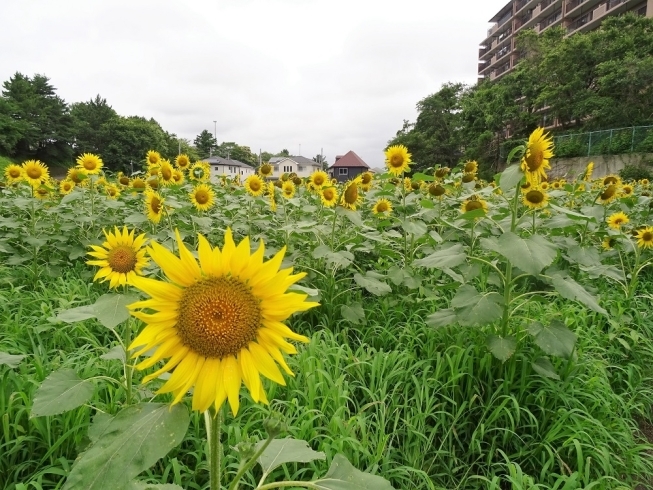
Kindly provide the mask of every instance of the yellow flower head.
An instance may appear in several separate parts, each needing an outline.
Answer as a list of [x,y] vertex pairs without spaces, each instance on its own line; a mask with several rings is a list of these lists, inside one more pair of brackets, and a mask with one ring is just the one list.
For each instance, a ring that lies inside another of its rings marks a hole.
[[315,190],[321,189],[324,186],[328,184],[330,180],[328,174],[321,170],[317,170],[319,171],[315,171],[310,175],[309,180]]
[[48,199],[51,195],[50,189],[49,189],[45,187],[41,186],[39,187],[34,189],[34,196],[38,199],[43,200]]
[[86,171],[77,167],[71,167],[67,173],[67,178],[72,181],[77,185],[83,184],[88,178],[88,175]]
[[163,186],[170,186],[176,184],[174,177],[174,169],[171,163],[167,160],[162,160],[160,165],[159,172],[159,177],[160,181]]
[[618,189],[616,184],[610,184],[602,191],[598,198],[598,199],[602,204],[606,204],[610,202],[615,199],[618,195]]
[[404,189],[406,192],[410,192],[413,190],[412,185],[411,179],[409,177],[405,177],[403,181],[403,185]]
[[607,235],[602,242],[602,248],[605,250],[610,250],[615,246],[617,242],[616,238],[608,236]]
[[324,206],[328,207],[332,207],[336,205],[338,198],[338,193],[336,187],[330,186],[332,187],[323,187],[320,191],[320,199]]
[[135,238],[135,230],[129,232],[126,225],[121,232],[116,226],[114,234],[103,229],[106,239],[102,246],[91,245],[92,251],[87,253],[94,259],[87,262],[87,264],[100,267],[93,280],[110,281],[110,288],[115,288],[122,285],[131,284],[135,277],[142,275],[142,270],[149,262],[145,255],[146,251],[143,247],[147,239],[143,233]]
[[207,182],[210,178],[210,165],[206,162],[197,162],[191,166],[189,170],[189,178],[192,180],[202,182]]
[[376,215],[386,215],[392,213],[392,205],[390,201],[386,199],[382,198],[375,203],[373,207],[373,213]]
[[158,190],[159,188],[159,178],[156,176],[152,176],[147,179],[146,183],[148,188],[154,190]]
[[102,159],[98,156],[94,154],[88,153],[84,153],[78,157],[76,161],[78,168],[83,170],[89,175],[93,175],[98,174],[103,166]]
[[624,196],[628,196],[632,195],[634,190],[633,186],[629,184],[626,184],[621,187],[621,194]]
[[638,247],[643,248],[653,248],[653,227],[648,226],[639,230],[637,234],[637,243]]
[[147,190],[145,196],[145,213],[148,219],[156,224],[160,222],[163,212],[164,208],[163,207],[164,200],[159,193],[151,190]]
[[180,402],[193,386],[192,409],[202,412],[213,405],[218,411],[227,400],[234,415],[239,411],[241,385],[245,384],[254,402],[268,403],[260,374],[279,385],[286,385],[279,366],[288,374],[292,374],[281,353],[296,354],[296,349],[287,339],[306,342],[310,339],[292,332],[284,323],[292,314],[314,308],[318,303],[308,302],[306,294],[287,292],[289,287],[304,277],[306,273],[292,274],[292,268],[279,270],[285,253],[285,247],[270,260],[264,262],[264,246],[262,242],[257,251],[251,254],[249,236],[236,245],[228,227],[223,248],[213,247],[199,234],[198,262],[176,232],[179,257],[157,243],[152,243],[148,253],[166,275],[166,281],[138,277],[134,279],[134,286],[148,295],[149,299],[129,305],[133,315],[147,324],[128,349],[139,348],[134,357],[153,349],[155,353],[135,366],[140,370],[149,368],[166,358],[165,365],[142,380],[146,383],[166,372],[173,372],[158,393],[173,392],[173,404]]
[[266,162],[267,163],[263,163],[259,168],[258,171],[260,175],[261,176],[265,178],[271,176],[274,170],[272,165]]
[[594,164],[595,163],[591,162],[587,165],[584,177],[584,180],[589,182],[590,181],[591,181],[594,168]]
[[469,174],[473,174],[477,173],[478,169],[478,163],[475,161],[468,161],[464,164],[463,171],[464,173]]
[[357,206],[361,203],[362,199],[358,191],[358,181],[355,179],[345,184],[344,189],[340,201],[340,205],[346,209],[355,210]]
[[286,199],[290,199],[294,197],[296,188],[292,181],[284,181],[282,187],[282,194]]
[[522,203],[526,206],[531,209],[536,209],[546,207],[548,204],[549,197],[542,187],[533,186],[526,191],[522,196]]
[[604,177],[602,181],[602,185],[607,186],[613,184],[618,186],[621,185],[621,178],[616,175],[612,174]]
[[411,155],[408,150],[404,145],[395,145],[388,148],[385,152],[386,166],[391,174],[398,176],[410,169]]
[[59,188],[60,192],[62,195],[66,195],[70,193],[74,188],[76,184],[71,180],[65,179],[59,184]]
[[123,187],[128,187],[130,184],[130,178],[123,173],[124,172],[119,172],[117,176],[117,182]]
[[20,165],[14,164],[9,164],[5,169],[4,173],[6,182],[9,184],[13,184],[18,182],[23,179],[23,169]]
[[28,183],[34,187],[37,187],[49,179],[49,173],[47,168],[44,164],[37,160],[29,160],[22,163],[23,177]]
[[200,211],[206,211],[210,209],[214,206],[215,202],[215,194],[213,190],[209,185],[205,184],[199,184],[191,191],[190,195],[190,199],[195,208]]
[[464,175],[463,173],[462,180],[461,178],[462,183],[468,183],[475,182],[476,180],[476,174],[474,173],[465,173]]
[[372,172],[366,171],[360,175],[360,184],[366,186],[371,185],[374,175]]
[[175,169],[173,172],[173,180],[175,185],[179,185],[183,184],[185,179],[183,171],[179,169]]
[[118,186],[114,184],[107,184],[104,190],[107,196],[111,199],[117,199],[120,195],[120,190]]
[[143,179],[139,177],[136,177],[131,180],[130,185],[132,188],[140,191],[144,191],[147,187],[147,182]]
[[266,187],[265,183],[259,175],[254,174],[249,176],[248,176],[244,183],[244,187],[247,193],[255,197],[261,196],[264,192]]
[[461,212],[464,213],[481,209],[482,209],[486,214],[488,210],[488,206],[486,201],[482,199],[475,195],[473,195],[461,205]]
[[275,197],[275,189],[276,187],[274,183],[271,182],[267,184],[267,190],[269,199],[270,207],[273,212],[276,212],[277,208]]
[[435,183],[432,183],[428,188],[428,192],[431,196],[435,197],[440,198],[446,194],[446,188],[439,184]]
[[620,230],[622,225],[628,224],[629,220],[628,216],[622,212],[618,212],[609,216],[606,221],[609,227],[616,230]]
[[179,170],[184,170],[190,167],[190,160],[188,156],[184,154],[179,154],[175,159],[175,164]]
[[530,135],[521,164],[521,169],[525,174],[528,181],[534,184],[539,184],[546,176],[545,170],[550,168],[549,159],[553,157],[553,141],[551,135],[544,135],[544,128],[538,128]]
[[161,161],[161,156],[158,152],[153,150],[149,150],[146,155],[146,157],[145,161],[148,168],[159,165]]

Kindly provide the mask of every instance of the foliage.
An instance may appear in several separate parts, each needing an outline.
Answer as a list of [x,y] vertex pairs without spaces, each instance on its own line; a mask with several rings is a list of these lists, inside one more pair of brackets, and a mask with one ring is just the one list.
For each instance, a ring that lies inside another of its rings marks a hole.
[[635,181],[644,179],[653,180],[653,171],[650,164],[648,165],[626,165],[623,169],[619,171],[619,174],[622,179],[626,181]]

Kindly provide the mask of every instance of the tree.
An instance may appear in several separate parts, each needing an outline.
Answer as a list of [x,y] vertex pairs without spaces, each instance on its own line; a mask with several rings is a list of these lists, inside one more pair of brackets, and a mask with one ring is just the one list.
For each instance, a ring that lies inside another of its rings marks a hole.
[[315,156],[312,160],[317,163],[320,164],[320,169],[325,170],[328,168],[327,157],[321,154],[319,154]]
[[275,155],[269,152],[263,151],[261,154],[261,161],[264,162],[269,162],[270,159],[275,156]]
[[73,121],[73,134],[75,140],[73,146],[77,154],[89,152],[99,154],[103,154],[107,141],[103,139],[106,133],[102,130],[102,126],[118,116],[115,110],[99,94],[94,98],[87,102],[76,103],[72,104],[70,113]]
[[291,155],[290,154],[288,150],[284,148],[278,153],[273,156],[287,157]]
[[158,123],[153,119],[148,120],[142,117],[119,117],[110,120],[102,126],[102,137],[107,143],[101,155],[106,166],[112,171],[123,170],[134,171],[142,169],[147,151],[153,149],[166,149],[166,134]]
[[215,153],[223,158],[228,158],[252,165],[253,166],[257,166],[258,162],[258,156],[252,152],[249,147],[239,145],[234,142],[224,142],[216,147]]
[[203,158],[208,157],[217,146],[217,141],[209,131],[205,129],[194,139],[194,144],[196,148],[199,155]]

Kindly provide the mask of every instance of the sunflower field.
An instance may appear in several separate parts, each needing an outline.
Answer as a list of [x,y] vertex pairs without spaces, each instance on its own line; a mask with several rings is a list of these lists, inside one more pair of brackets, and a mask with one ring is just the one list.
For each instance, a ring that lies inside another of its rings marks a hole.
[[551,139],[540,128],[508,157],[507,167],[489,183],[478,178],[476,161],[413,174],[410,153],[401,145],[386,150],[386,174],[366,173],[340,184],[321,170],[304,179],[292,174],[273,180],[269,163],[247,178],[212,175],[208,164],[180,155],[170,163],[152,149],[135,175],[104,173],[101,155],[83,154],[61,182],[50,178],[47,165],[34,160],[6,166],[0,192],[0,490],[165,490],[306,488],[320,490],[459,489],[635,489],[653,486],[653,318],[647,316],[653,301],[653,204],[649,182],[593,175],[592,163],[582,174],[564,179],[550,175]]

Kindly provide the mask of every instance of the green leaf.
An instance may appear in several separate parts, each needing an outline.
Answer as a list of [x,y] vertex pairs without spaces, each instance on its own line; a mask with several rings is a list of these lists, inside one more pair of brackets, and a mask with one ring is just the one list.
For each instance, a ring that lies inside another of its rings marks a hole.
[[14,368],[18,367],[22,360],[28,356],[24,355],[12,355],[8,353],[4,352],[0,352],[0,365],[6,365],[10,367],[10,368]]
[[325,257],[330,253],[331,253],[331,250],[329,246],[325,244],[321,244],[323,245],[320,245],[314,249],[312,254],[313,258],[318,259]]
[[365,319],[365,313],[363,308],[361,304],[356,302],[349,305],[343,305],[341,308],[341,314],[343,318],[354,324],[364,323]]
[[82,193],[80,192],[73,192],[66,195],[61,199],[60,204],[61,205],[80,199],[82,197]]
[[486,215],[486,211],[484,209],[480,208],[478,209],[472,210],[461,214],[460,217],[461,219],[470,220],[483,217]]
[[419,267],[434,268],[453,268],[465,262],[466,256],[463,250],[463,245],[460,243],[456,243],[444,246],[435,252],[428,256],[415,261],[414,265]]
[[105,418],[101,419],[103,429],[94,433],[95,441],[76,461],[64,486],[64,490],[124,490],[135,477],[155,463],[183,440],[189,424],[188,409],[182,403],[171,407],[167,404],[143,403],[123,410],[109,420]]
[[426,209],[432,209],[435,207],[433,201],[432,201],[428,199],[421,199],[420,202],[421,206]]
[[95,318],[95,311],[92,305],[86,305],[62,311],[56,316],[56,320],[61,321],[67,323],[73,323],[81,321],[92,318]]
[[458,322],[464,326],[469,326],[490,324],[502,316],[503,312],[502,304],[504,299],[500,294],[493,292],[480,293],[472,286],[467,284],[460,287],[452,301],[451,305],[455,310]]
[[561,207],[551,203],[549,203],[549,207],[555,210],[568,216],[569,218],[577,220],[586,220],[597,221],[594,217],[585,215],[572,210],[572,209]]
[[555,275],[552,280],[553,285],[557,292],[564,298],[578,301],[594,311],[607,316],[608,314],[606,310],[600,306],[594,297],[579,284],[571,278],[567,277],[563,277],[559,275]]
[[[323,460],[327,458],[323,452],[317,452],[310,448],[307,441],[288,438],[282,439],[274,439],[257,460],[265,473],[269,473],[277,467],[283,464],[291,462],[307,463],[318,459]],[[261,440],[257,445],[257,450],[266,442]]]
[[101,359],[108,360],[113,360],[115,359],[120,360],[124,363],[126,359],[126,355],[124,350],[121,345],[117,345],[112,347],[108,352],[100,356]]
[[528,327],[528,331],[534,338],[536,344],[547,354],[568,359],[572,355],[577,337],[572,331],[567,328],[565,324],[558,320],[553,320],[548,327],[539,322],[534,322]]
[[489,351],[498,359],[503,362],[507,361],[516,351],[517,343],[515,337],[511,336],[503,338],[495,335],[489,335],[487,339],[487,346]]
[[542,376],[556,380],[560,380],[559,375],[555,372],[555,368],[549,359],[545,357],[541,357],[532,362],[532,366],[535,372],[536,372]]
[[416,236],[414,238],[419,238],[426,234],[428,230],[426,225],[423,221],[419,220],[404,220],[401,224],[402,228],[404,229],[407,234]]
[[74,409],[82,405],[91,399],[95,390],[93,383],[87,380],[81,380],[73,369],[62,369],[52,373],[45,379],[36,392],[34,398],[30,417],[35,417],[55,415]]
[[501,174],[499,178],[499,186],[504,192],[513,188],[520,183],[524,175],[519,165],[511,165],[504,170]]
[[360,286],[364,288],[371,293],[377,296],[381,296],[391,292],[392,291],[391,287],[387,284],[367,274],[364,276],[358,273],[356,273],[353,278],[356,283]]
[[448,326],[456,323],[457,319],[455,310],[451,309],[442,309],[428,316],[426,320],[427,325],[438,328]]
[[419,182],[424,181],[431,182],[435,180],[433,176],[418,172],[414,174],[413,173],[411,180],[414,182]]
[[586,267],[590,267],[601,266],[601,263],[598,250],[593,247],[581,247],[577,245],[574,245],[567,250],[568,258],[571,261]]
[[126,295],[109,293],[100,297],[93,306],[93,311],[95,312],[95,316],[100,322],[104,326],[108,328],[113,328],[129,318],[130,315],[126,305],[136,302],[138,298],[133,295]]
[[544,238],[538,235],[534,235],[526,239],[524,239],[511,232],[506,232],[498,239],[499,249],[499,253],[511,261],[512,264],[525,272],[533,275],[537,275],[541,272],[543,268],[551,264],[557,255],[557,248],[551,243]]
[[140,213],[134,213],[123,220],[125,224],[139,224],[143,223],[147,221],[147,217],[144,214]]
[[354,467],[342,454],[336,454],[328,471],[324,478],[312,482],[319,490],[394,490],[390,483],[382,477],[362,472]]
[[128,488],[128,490],[184,490],[183,488],[175,484],[150,484],[137,481],[133,481]]
[[191,219],[197,224],[201,227],[207,228],[211,226],[212,224],[212,219],[209,217],[192,216]]

